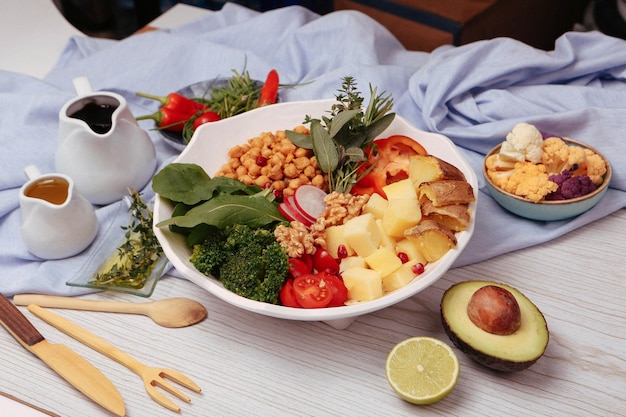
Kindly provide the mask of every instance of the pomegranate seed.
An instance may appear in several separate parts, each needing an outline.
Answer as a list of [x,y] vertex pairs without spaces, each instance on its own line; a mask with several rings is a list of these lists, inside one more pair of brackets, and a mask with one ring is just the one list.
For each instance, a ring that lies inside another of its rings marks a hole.
[[347,257],[348,257],[348,251],[345,245],[342,244],[338,246],[337,253],[338,259],[343,259]]
[[256,164],[261,167],[266,166],[268,162],[268,159],[262,156],[258,156],[256,159]]
[[403,264],[407,263],[409,260],[409,258],[407,254],[403,252],[399,252],[397,255],[399,259],[400,259]]
[[415,275],[420,275],[425,271],[425,267],[424,266],[422,263],[418,263],[414,265],[413,265],[411,269],[413,273],[417,274]]
[[274,190],[272,191],[277,201],[282,202],[284,198],[283,192],[278,190]]
[[267,189],[271,187],[272,186],[272,182],[268,182],[264,184],[262,188],[265,189]]

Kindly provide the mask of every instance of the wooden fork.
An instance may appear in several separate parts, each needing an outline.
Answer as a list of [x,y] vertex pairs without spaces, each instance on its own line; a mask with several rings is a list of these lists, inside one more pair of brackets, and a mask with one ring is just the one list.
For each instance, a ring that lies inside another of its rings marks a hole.
[[142,378],[146,391],[154,401],[173,411],[180,412],[180,408],[154,387],[157,386],[189,403],[192,400],[164,379],[167,378],[195,392],[201,392],[201,388],[185,375],[172,369],[158,368],[146,366],[108,342],[69,320],[36,305],[32,304],[27,307],[31,312],[48,323],[84,344],[122,364],[134,372]]

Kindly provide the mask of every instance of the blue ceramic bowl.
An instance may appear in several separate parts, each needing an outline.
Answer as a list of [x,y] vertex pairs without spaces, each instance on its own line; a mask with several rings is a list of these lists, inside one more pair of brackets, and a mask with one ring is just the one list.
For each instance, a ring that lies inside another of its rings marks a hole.
[[[485,164],[483,164],[483,174],[490,194],[498,204],[507,210],[519,216],[533,220],[546,221],[554,221],[567,219],[580,215],[595,206],[601,199],[607,191],[611,177],[611,168],[607,159],[595,149],[583,143],[567,138],[562,138],[569,145],[574,145],[589,149],[603,158],[605,162],[607,170],[603,182],[594,192],[578,198],[565,200],[532,202],[531,200],[506,192],[493,183],[487,174],[487,169]],[[486,155],[485,160],[491,155],[499,152],[501,144],[494,148]]]

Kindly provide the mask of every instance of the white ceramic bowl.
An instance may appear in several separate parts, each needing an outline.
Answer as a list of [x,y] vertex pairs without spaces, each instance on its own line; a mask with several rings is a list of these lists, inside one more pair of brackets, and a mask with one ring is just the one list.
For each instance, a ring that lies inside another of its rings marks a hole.
[[[577,216],[587,211],[596,205],[604,195],[608,189],[611,177],[611,168],[607,159],[595,149],[583,143],[567,138],[562,138],[566,143],[570,145],[578,146],[589,149],[603,158],[607,168],[603,183],[597,187],[595,191],[584,196],[572,199],[564,200],[541,201],[536,203],[528,199],[507,192],[498,187],[488,176],[486,165],[483,163],[483,174],[490,194],[498,204],[507,210],[519,216],[533,220],[546,221],[554,221],[563,220]],[[499,152],[501,144],[491,150],[485,157],[485,161],[489,156]]]
[[[336,328],[345,328],[357,317],[392,305],[418,293],[432,284],[446,272],[464,249],[472,236],[476,217],[472,216],[468,229],[457,234],[458,244],[441,259],[427,266],[425,272],[403,288],[387,294],[377,300],[341,307],[315,309],[299,309],[250,300],[225,289],[217,279],[205,275],[196,270],[189,260],[191,251],[186,245],[183,236],[172,232],[167,228],[156,228],[155,232],[169,260],[182,275],[210,293],[237,307],[260,314],[285,319],[307,321],[324,321]],[[291,129],[302,124],[306,115],[317,118],[327,114],[335,100],[326,100],[280,103],[258,109],[230,118],[204,125],[197,130],[189,144],[174,162],[199,164],[211,177],[227,160],[228,150],[237,144],[241,144],[263,132]],[[386,137],[396,134],[406,135],[415,139],[430,153],[454,165],[462,171],[477,194],[478,187],[476,175],[451,141],[442,135],[425,132],[413,127],[397,115],[394,122],[380,137]],[[154,217],[155,224],[171,217],[173,207],[167,200],[156,195]],[[476,202],[469,207],[475,214]]]

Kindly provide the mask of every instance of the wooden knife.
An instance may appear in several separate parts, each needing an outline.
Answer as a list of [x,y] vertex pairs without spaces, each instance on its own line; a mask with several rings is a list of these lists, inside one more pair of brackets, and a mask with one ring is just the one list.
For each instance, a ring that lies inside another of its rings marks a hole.
[[61,344],[53,344],[47,341],[36,329],[16,306],[2,294],[0,294],[0,324],[25,348],[38,357],[52,369],[73,386],[92,400],[109,411],[121,417],[125,416],[125,407],[123,399],[117,389],[110,380],[89,362],[66,346]]

